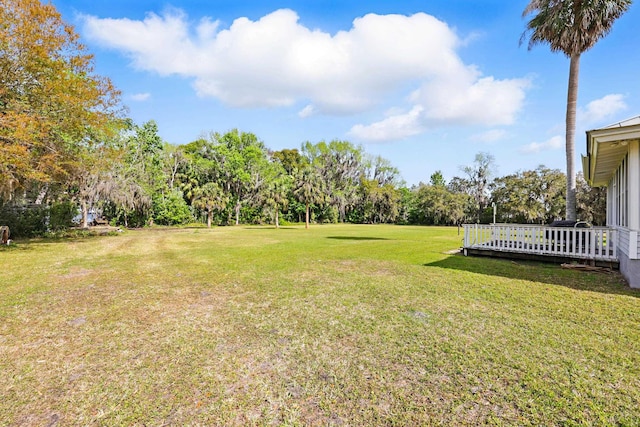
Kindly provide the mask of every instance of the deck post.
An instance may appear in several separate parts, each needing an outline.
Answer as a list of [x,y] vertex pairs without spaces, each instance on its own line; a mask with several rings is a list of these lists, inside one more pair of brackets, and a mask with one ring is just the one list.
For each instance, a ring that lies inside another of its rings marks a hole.
[[479,243],[478,236],[478,225],[476,222],[475,227],[475,243],[477,244]]

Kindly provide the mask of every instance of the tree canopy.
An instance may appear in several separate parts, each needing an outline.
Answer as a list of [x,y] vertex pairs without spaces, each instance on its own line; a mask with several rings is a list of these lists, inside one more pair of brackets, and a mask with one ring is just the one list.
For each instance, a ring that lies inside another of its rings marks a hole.
[[95,75],[93,67],[93,58],[79,41],[78,36],[72,27],[64,23],[53,5],[43,4],[38,0],[0,0],[0,193],[11,198],[16,189],[25,186],[29,181],[46,182],[60,181],[71,173],[74,165],[82,155],[82,149],[98,142],[114,131],[113,121],[119,114],[119,94],[108,78]]
[[[298,147],[272,151],[254,134],[236,129],[206,134],[190,143],[177,147],[162,139],[158,125],[153,119],[139,125],[123,117],[118,93],[108,78],[95,74],[92,55],[88,53],[72,27],[64,23],[53,5],[34,0],[0,0],[0,159],[0,223],[10,217],[13,222],[29,206],[39,209],[26,236],[66,226],[80,206],[85,227],[90,213],[104,215],[111,223],[125,226],[170,225],[199,221],[209,225],[251,223],[305,222],[307,227],[313,222],[406,223],[448,225],[474,221],[486,222],[489,202],[497,203],[501,221],[548,222],[561,216],[560,207],[567,191],[563,191],[557,183],[565,177],[561,172],[543,167],[496,178],[495,158],[489,153],[477,153],[472,164],[461,167],[462,177],[454,176],[447,182],[440,170],[432,171],[429,181],[407,188],[396,168],[385,158],[367,153],[363,147],[344,140],[305,142]],[[570,2],[533,0],[525,13],[540,12],[530,23],[531,45],[556,35],[568,56],[573,42],[590,47],[584,40],[568,42],[586,35],[564,33],[557,26],[566,20],[574,30],[584,28],[594,40],[610,30],[611,22],[628,7],[629,1]],[[579,182],[577,214],[595,222],[604,221],[604,193]],[[611,7],[605,12],[590,8]]]
[[570,60],[565,123],[566,169],[566,219],[576,220],[575,128],[578,91],[579,67],[581,55],[595,45],[599,40],[610,32],[614,22],[628,9],[632,2],[631,0],[531,0],[523,12],[523,16],[533,15],[526,25],[526,29],[521,38],[521,42],[529,36],[529,49],[540,43],[548,44],[552,52],[563,52]]
[[627,11],[633,0],[577,0],[573,1],[559,0],[531,0],[524,10],[523,15],[534,15],[528,22],[522,40],[529,36],[529,49],[538,44],[548,44],[552,52],[562,52],[568,57],[582,54],[591,48],[611,31],[614,22]]

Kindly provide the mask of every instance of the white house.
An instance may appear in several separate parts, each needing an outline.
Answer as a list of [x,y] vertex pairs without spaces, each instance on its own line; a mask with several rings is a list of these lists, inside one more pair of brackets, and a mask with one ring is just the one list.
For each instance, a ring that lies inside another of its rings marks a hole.
[[584,177],[592,187],[607,187],[607,226],[617,230],[617,254],[619,261],[620,271],[632,287],[640,288],[640,116],[599,129],[586,132],[587,155],[582,157]]

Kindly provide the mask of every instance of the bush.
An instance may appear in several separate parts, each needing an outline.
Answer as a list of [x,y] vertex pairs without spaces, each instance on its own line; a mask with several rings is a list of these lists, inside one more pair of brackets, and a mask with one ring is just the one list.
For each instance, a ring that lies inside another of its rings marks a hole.
[[181,193],[177,191],[173,191],[168,194],[155,197],[153,201],[154,219],[155,223],[162,225],[178,225],[187,223],[193,221],[193,216],[189,207],[186,203]]
[[56,232],[66,230],[72,226],[72,221],[76,213],[77,209],[76,205],[73,203],[68,201],[66,202],[53,203],[49,209],[49,224],[48,231]]
[[5,225],[9,227],[12,239],[19,238],[27,238],[40,236],[48,231],[49,207],[42,205],[29,205],[19,206],[5,205],[0,208],[0,225]]
[[338,223],[339,217],[338,209],[333,206],[326,205],[320,208],[316,207],[313,211],[314,215],[312,215],[313,219],[317,222],[321,224],[332,223]]
[[269,222],[268,218],[263,217],[262,213],[262,209],[254,206],[242,206],[240,212],[240,222],[244,224],[261,224],[265,222]]

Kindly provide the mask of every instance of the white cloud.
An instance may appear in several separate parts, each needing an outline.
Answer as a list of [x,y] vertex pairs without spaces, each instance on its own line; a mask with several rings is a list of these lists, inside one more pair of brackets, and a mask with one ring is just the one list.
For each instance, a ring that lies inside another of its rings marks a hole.
[[477,135],[474,135],[471,139],[474,141],[485,143],[490,143],[498,141],[504,139],[507,135],[507,131],[503,129],[492,129]]
[[587,127],[597,124],[602,123],[603,120],[612,118],[618,113],[626,109],[627,105],[624,101],[624,95],[620,94],[610,94],[587,104],[586,108],[579,111],[579,116],[580,120]]
[[239,17],[227,28],[221,28],[220,22],[205,17],[193,26],[183,12],[174,9],[161,15],[150,14],[142,21],[126,19],[101,19],[91,16],[83,17],[85,34],[104,45],[124,52],[138,69],[166,75],[175,75],[191,78],[198,95],[214,97],[229,105],[239,107],[274,107],[291,106],[304,100],[311,102],[298,113],[303,118],[315,114],[349,114],[368,110],[410,87],[416,88],[411,95],[404,93],[410,104],[401,107],[406,113],[391,115],[376,123],[353,126],[351,134],[365,140],[392,140],[416,134],[434,126],[476,124],[491,126],[511,124],[522,105],[529,79],[498,80],[481,74],[474,66],[464,64],[456,50],[473,39],[473,35],[463,41],[446,23],[421,12],[411,16],[371,14],[355,19],[350,29],[332,34],[300,25],[296,12],[282,8],[255,21]]
[[305,106],[298,114],[299,117],[304,118],[309,117],[313,115],[317,112],[315,107],[313,105],[309,104],[310,105]]
[[520,148],[520,152],[525,154],[536,153],[543,151],[557,150],[565,146],[565,141],[563,137],[557,135],[544,142],[533,142]]
[[136,93],[138,94],[133,94],[129,96],[130,99],[134,101],[141,102],[148,100],[151,96],[151,94],[149,93]]
[[[379,135],[374,141],[391,141],[404,138],[427,129],[444,125],[482,125],[486,126],[509,125],[513,123],[524,101],[525,91],[531,83],[527,79],[495,80],[491,77],[478,78],[474,68],[464,67],[458,70],[462,76],[448,75],[436,76],[411,95],[414,106],[409,114],[388,117],[379,122],[368,125],[355,125],[349,134],[367,141],[367,135]],[[382,128],[386,129],[385,133],[378,132]],[[403,123],[408,126],[396,126]]]
[[492,77],[479,77],[477,72],[470,68],[458,69],[459,75],[450,74],[444,78],[428,82],[415,95],[416,99],[427,107],[425,117],[428,122],[466,124],[479,124],[488,126],[503,125],[510,125],[515,121],[516,115],[520,109],[524,100],[526,90],[531,83],[526,79],[496,80]]
[[384,142],[408,137],[422,133],[425,129],[420,122],[420,116],[423,110],[422,106],[416,106],[410,111],[403,114],[392,115],[381,121],[368,126],[360,125],[356,125],[350,130],[349,135],[360,140],[364,140],[372,142]]

